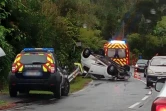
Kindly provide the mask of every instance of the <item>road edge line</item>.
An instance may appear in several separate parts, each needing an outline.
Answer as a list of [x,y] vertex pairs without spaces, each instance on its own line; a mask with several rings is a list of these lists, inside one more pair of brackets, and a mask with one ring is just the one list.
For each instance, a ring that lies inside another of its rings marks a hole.
[[142,98],[142,102],[143,101],[149,98],[149,96],[144,96],[146,97]]
[[138,102],[134,104],[127,108],[133,109],[131,108],[133,108],[140,104],[140,102]]

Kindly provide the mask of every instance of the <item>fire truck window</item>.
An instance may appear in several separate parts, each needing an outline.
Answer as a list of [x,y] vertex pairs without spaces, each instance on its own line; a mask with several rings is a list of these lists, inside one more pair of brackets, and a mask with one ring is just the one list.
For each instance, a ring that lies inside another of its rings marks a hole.
[[119,58],[125,58],[126,56],[125,50],[124,49],[120,49],[118,50]]
[[108,57],[114,57],[115,53],[115,49],[108,49]]

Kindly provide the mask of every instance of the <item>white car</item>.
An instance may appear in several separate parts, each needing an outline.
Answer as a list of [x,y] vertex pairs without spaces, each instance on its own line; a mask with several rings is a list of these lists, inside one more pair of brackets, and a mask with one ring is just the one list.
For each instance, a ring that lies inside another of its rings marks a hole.
[[166,76],[166,56],[155,56],[150,60],[147,70],[146,79],[147,83],[147,87],[152,86],[154,82],[155,83],[158,79],[165,78]]
[[105,58],[103,54],[99,55],[100,54],[94,54],[90,49],[86,48],[86,50],[85,48],[81,55],[81,61],[83,69],[89,74],[93,77],[95,77],[97,79],[105,78],[106,79],[115,79],[113,80],[119,79],[123,79],[128,80],[130,78],[131,74],[129,71],[130,71],[130,67],[126,65],[124,66],[122,66],[118,64],[110,59],[106,57]]
[[166,78],[161,78],[163,79],[158,79],[155,85],[155,90],[159,92],[160,92],[156,98],[153,102],[151,107],[151,111],[166,111],[166,84],[165,80],[166,82]]

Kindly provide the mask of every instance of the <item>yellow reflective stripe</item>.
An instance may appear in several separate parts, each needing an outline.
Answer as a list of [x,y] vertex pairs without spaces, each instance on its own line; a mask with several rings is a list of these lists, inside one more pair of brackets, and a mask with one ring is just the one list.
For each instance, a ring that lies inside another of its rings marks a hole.
[[51,58],[47,57],[47,60],[51,62],[52,64],[53,62],[53,60]]
[[22,58],[20,57],[19,57],[15,60],[18,61]]
[[18,63],[17,63],[18,66],[22,64]]
[[117,45],[113,45],[112,48],[115,48],[116,46]]
[[16,58],[21,55],[22,54],[18,54],[16,57]]
[[22,65],[19,69],[19,72],[22,72],[23,68],[23,67]]
[[124,45],[121,45],[120,44],[121,48],[125,49]]
[[30,53],[25,53],[27,54],[23,54],[26,55],[30,55]]
[[46,63],[46,66],[49,66],[49,63]]
[[43,65],[43,71],[46,72],[47,72],[47,67],[46,69]]
[[14,63],[18,62],[17,61],[17,59],[15,59]]

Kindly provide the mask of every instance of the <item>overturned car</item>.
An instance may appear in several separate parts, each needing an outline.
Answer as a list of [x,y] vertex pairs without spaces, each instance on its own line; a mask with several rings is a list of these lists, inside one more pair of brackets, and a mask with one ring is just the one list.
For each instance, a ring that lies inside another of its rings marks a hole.
[[100,51],[98,52],[100,53],[95,53],[88,48],[86,48],[86,50],[85,48],[81,54],[81,61],[83,69],[93,78],[97,79],[101,79],[104,78],[102,79],[116,80],[120,79],[127,80],[131,77],[130,66],[126,65],[123,65],[123,66],[112,60],[106,56],[104,56],[104,52]]

